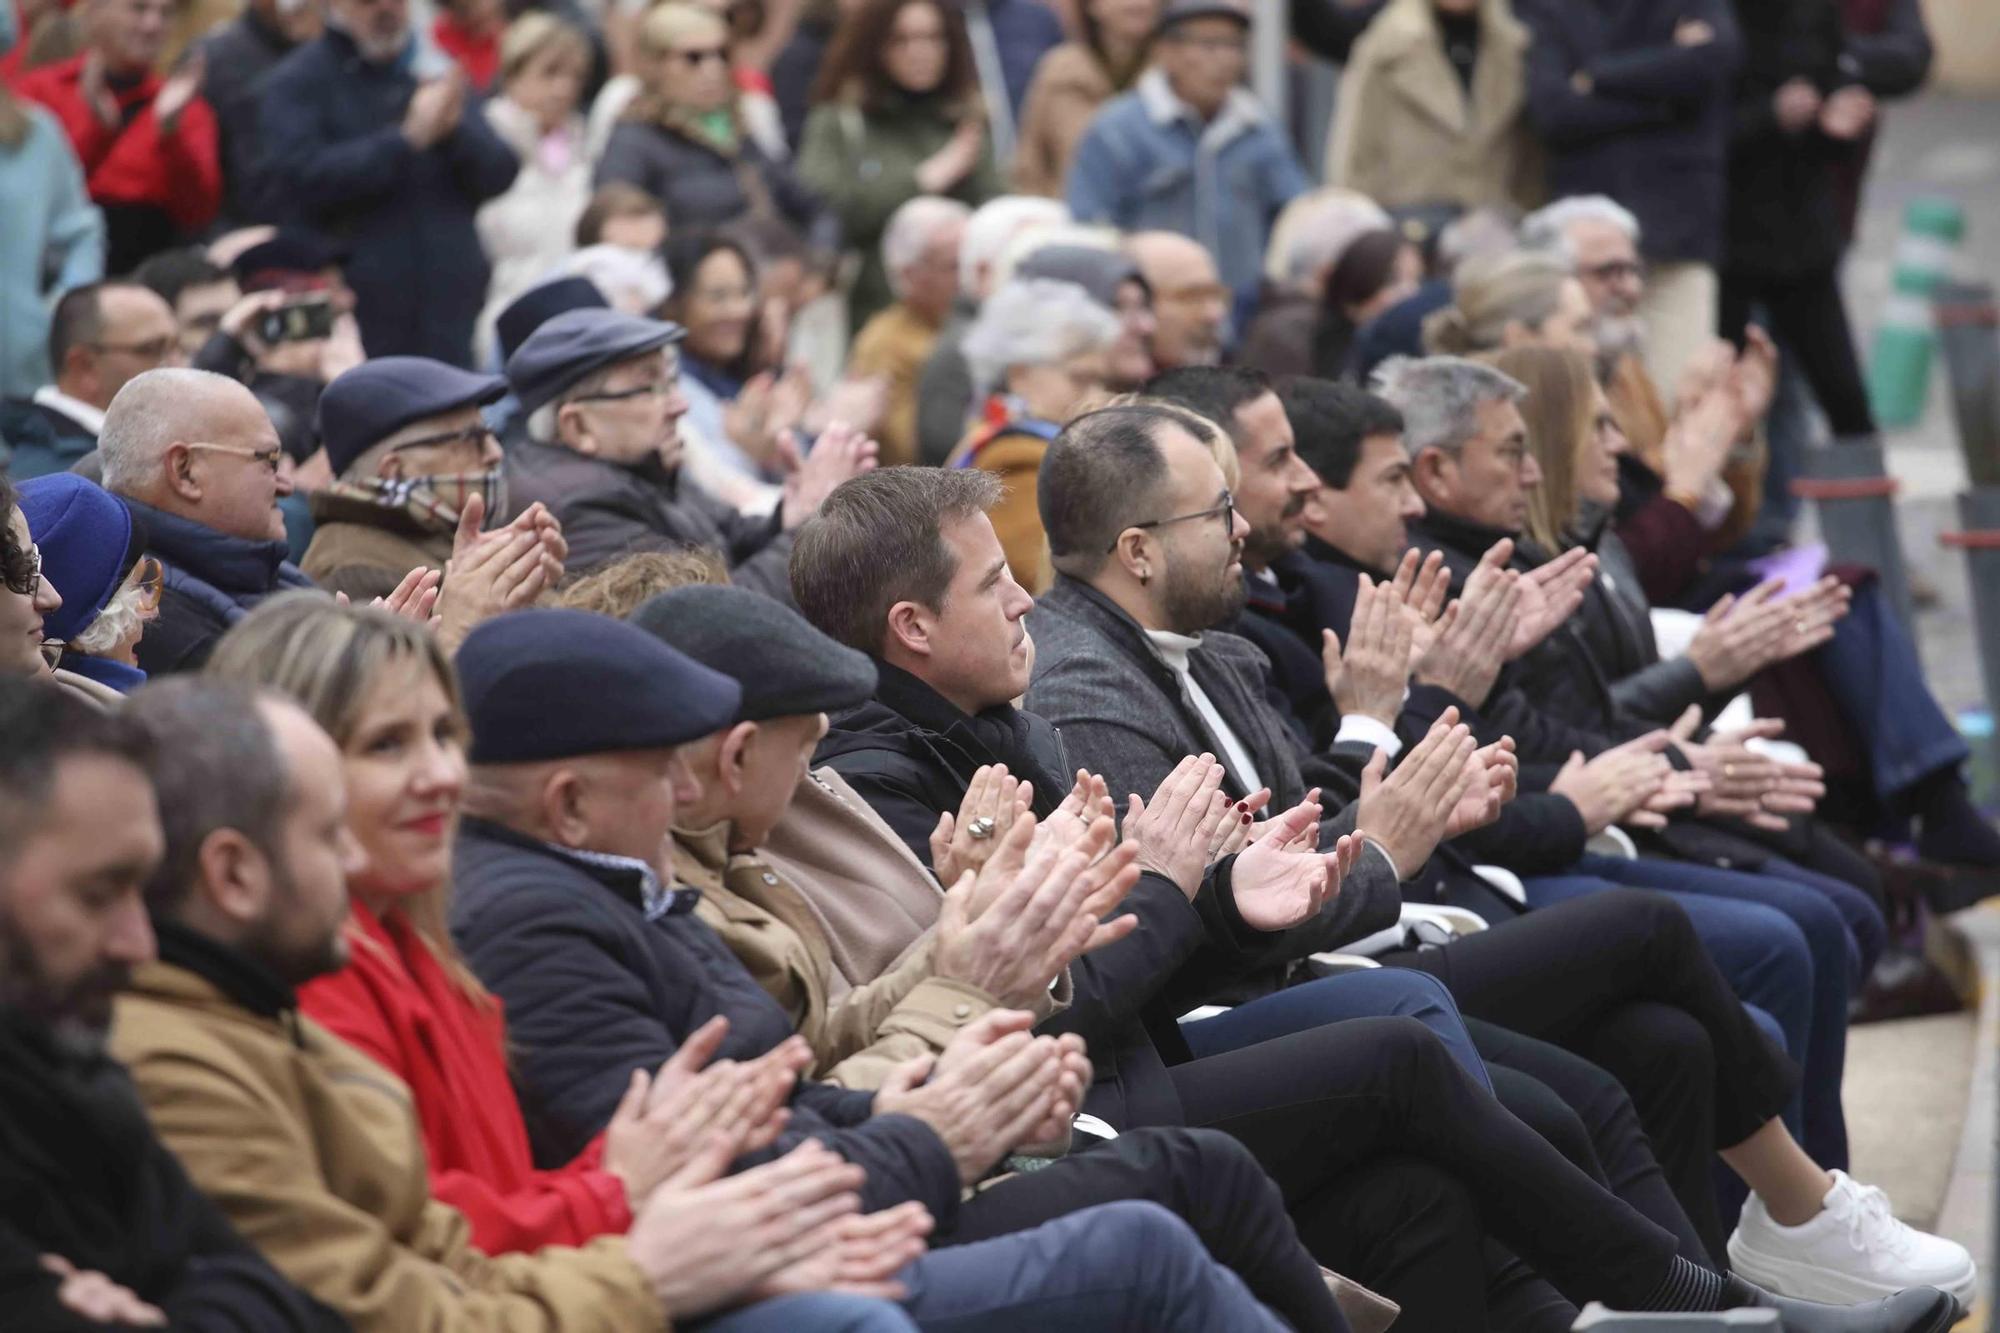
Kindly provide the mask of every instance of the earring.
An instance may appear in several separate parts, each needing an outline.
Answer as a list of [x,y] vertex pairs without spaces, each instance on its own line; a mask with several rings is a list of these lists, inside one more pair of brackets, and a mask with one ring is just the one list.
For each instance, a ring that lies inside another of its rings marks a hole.
[[1139,572],[1138,576],[1142,586],[1148,585],[1150,581],[1150,568],[1142,568]]

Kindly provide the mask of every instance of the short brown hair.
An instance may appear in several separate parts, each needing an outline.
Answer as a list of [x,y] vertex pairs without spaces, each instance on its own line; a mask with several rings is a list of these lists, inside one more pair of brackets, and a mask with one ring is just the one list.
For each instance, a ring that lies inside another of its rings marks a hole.
[[701,584],[727,585],[730,581],[727,566],[715,552],[692,546],[683,550],[636,552],[587,573],[566,585],[553,599],[556,606],[624,619],[654,595],[680,587]]
[[957,566],[941,535],[946,524],[989,511],[1003,491],[997,475],[975,468],[894,467],[868,472],[838,486],[798,531],[789,565],[793,596],[802,614],[821,631],[851,648],[879,657],[891,607],[908,600],[941,611]]

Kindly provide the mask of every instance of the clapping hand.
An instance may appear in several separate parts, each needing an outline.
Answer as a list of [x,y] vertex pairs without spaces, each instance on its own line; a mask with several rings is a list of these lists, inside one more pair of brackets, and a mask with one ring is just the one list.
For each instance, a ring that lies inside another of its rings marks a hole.
[[891,1069],[874,1096],[875,1114],[907,1114],[925,1121],[938,1135],[957,1164],[963,1185],[974,1185],[1003,1156],[1045,1124],[1054,1105],[1065,1070],[1063,1047],[1054,1037],[1031,1037],[1031,1013],[995,1009],[959,1030],[938,1057],[921,1056]]
[[995,851],[1017,818],[1027,813],[1032,804],[1033,785],[1011,776],[1004,765],[985,765],[976,770],[956,813],[942,812],[929,838],[933,872],[941,885],[952,885],[967,871],[977,871]]
[[1402,876],[1414,875],[1445,835],[1470,782],[1468,763],[1477,748],[1469,728],[1459,722],[1456,708],[1447,708],[1424,737],[1385,778],[1387,754],[1379,749],[1364,770],[1355,830],[1383,847]]
[[1149,802],[1134,794],[1129,795],[1124,833],[1138,844],[1140,867],[1173,881],[1190,901],[1198,894],[1212,849],[1222,842],[1225,822],[1234,813],[1238,821],[1247,811],[1220,791],[1227,771],[1207,753],[1183,758],[1162,782]]
[[890,1302],[901,1299],[907,1292],[893,1276],[925,1252],[926,1239],[935,1226],[932,1216],[921,1203],[911,1201],[871,1214],[853,1214],[837,1220],[825,1233],[826,1243],[796,1263],[769,1277],[755,1289],[753,1300],[831,1290]]
[[1520,599],[1505,660],[1516,661],[1541,643],[1577,610],[1597,571],[1597,555],[1579,547],[1572,547],[1524,576],[1519,583]]
[[1430,648],[1416,662],[1415,675],[1420,681],[1438,686],[1477,707],[1491,691],[1511,645],[1521,600],[1520,575],[1506,567],[1513,554],[1512,539],[1502,539],[1486,552],[1466,580],[1459,598],[1447,608]]
[[[1408,681],[1414,624],[1404,613],[1404,595],[1408,589],[1400,574],[1397,581],[1379,587],[1366,573],[1361,575],[1345,648],[1333,628],[1322,629],[1322,661],[1326,685],[1341,716],[1364,715],[1392,728],[1401,711]],[[1414,551],[1405,557],[1401,568],[1414,574]]]
[[1360,835],[1342,835],[1330,852],[1319,852],[1320,792],[1314,788],[1300,804],[1270,820],[1261,834],[1235,859],[1230,878],[1231,893],[1240,918],[1253,929],[1266,932],[1284,931],[1311,919],[1338,893],[1341,883],[1352,870],[1366,844]]
[[796,470],[785,479],[780,521],[786,530],[795,528],[811,516],[830,493],[845,481],[873,469],[877,465],[878,444],[865,433],[842,421],[833,421],[826,427]]
[[469,497],[460,514],[438,608],[440,642],[452,652],[480,622],[505,612],[533,605],[540,595],[561,580],[568,549],[559,521],[538,501],[509,523],[491,531],[481,532],[486,506],[477,494]]

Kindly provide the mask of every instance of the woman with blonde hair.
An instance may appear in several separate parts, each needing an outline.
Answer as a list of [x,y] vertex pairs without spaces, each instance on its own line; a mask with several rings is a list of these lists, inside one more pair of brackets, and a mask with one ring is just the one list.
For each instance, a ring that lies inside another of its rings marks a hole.
[[1594,313],[1588,294],[1565,261],[1548,253],[1515,250],[1468,259],[1452,277],[1452,304],[1428,315],[1423,326],[1424,347],[1428,353],[1464,356],[1535,344],[1559,346],[1593,357],[1597,350],[1593,331]]
[[380,608],[340,605],[315,592],[299,592],[270,599],[231,629],[204,669],[211,676],[273,688],[296,699],[342,749],[349,829],[366,854],[365,868],[351,880],[350,956],[346,966],[301,988],[299,1005],[307,1015],[388,1069],[408,1085],[424,1139],[433,1196],[464,1213],[478,1248],[489,1254],[523,1252],[628,1231],[635,1210],[668,1173],[664,1127],[629,1096],[603,1134],[566,1166],[538,1171],[509,1074],[503,1012],[460,957],[447,927],[453,845],[467,773],[467,729],[452,665],[427,629]]

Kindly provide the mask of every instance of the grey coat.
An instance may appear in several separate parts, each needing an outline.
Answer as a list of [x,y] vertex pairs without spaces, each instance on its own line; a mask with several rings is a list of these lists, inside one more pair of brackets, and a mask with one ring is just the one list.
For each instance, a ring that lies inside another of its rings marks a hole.
[[754,211],[756,202],[741,173],[754,173],[776,214],[817,249],[831,252],[839,246],[839,221],[818,196],[798,181],[786,164],[768,159],[746,136],[739,159],[734,163],[709,147],[662,126],[628,120],[614,126],[596,171],[594,187],[614,180],[636,185],[661,202],[675,229],[699,230],[729,224]]
[[781,529],[778,517],[748,517],[704,491],[689,480],[656,464],[628,467],[583,455],[561,446],[521,439],[508,446],[506,464],[511,518],[539,500],[560,520],[569,546],[568,566],[579,573],[637,551],[670,551],[702,546],[714,550],[728,562],[734,582],[791,605],[788,567],[793,535]]
[[[1061,574],[1027,619],[1035,644],[1035,667],[1025,706],[1060,729],[1070,762],[1102,775],[1113,794],[1151,794],[1187,754],[1222,752],[1169,670],[1156,656],[1137,623],[1095,589]],[[1262,678],[1269,662],[1255,645],[1235,635],[1210,630],[1190,656],[1191,672],[1272,789],[1271,811],[1295,806],[1313,785],[1323,790],[1322,846],[1354,828],[1360,773],[1373,748],[1349,743],[1309,755],[1264,697]],[[1386,857],[1371,845],[1339,893],[1314,921],[1296,929],[1292,957],[1338,946],[1394,924],[1400,908],[1400,887]],[[1230,777],[1224,787],[1237,797],[1245,795]]]

